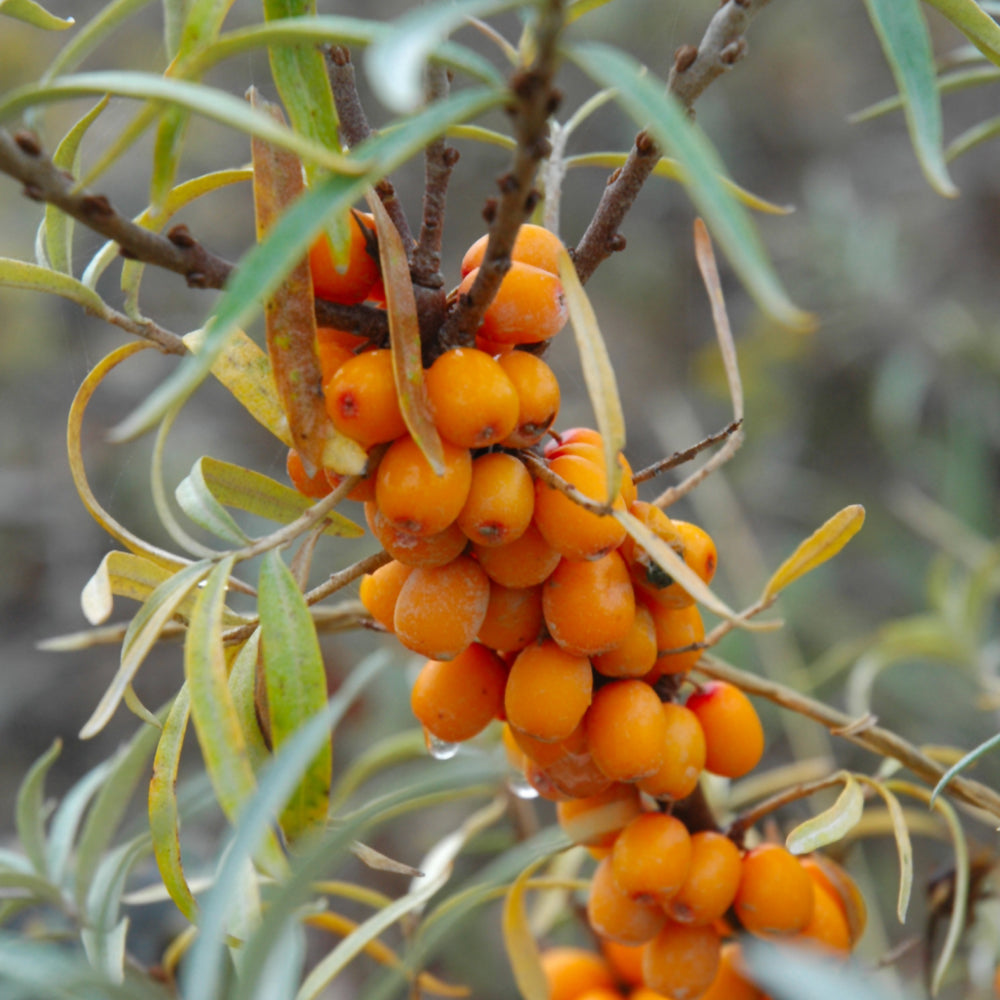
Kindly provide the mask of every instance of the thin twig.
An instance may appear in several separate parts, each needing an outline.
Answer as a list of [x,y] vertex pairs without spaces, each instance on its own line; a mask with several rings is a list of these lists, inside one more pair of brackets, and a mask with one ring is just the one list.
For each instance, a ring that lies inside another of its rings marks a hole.
[[729,437],[742,426],[742,421],[734,421],[723,429],[710,435],[688,448],[677,452],[646,467],[633,474],[633,482],[637,485],[690,461],[707,448]]
[[845,772],[840,772],[812,781],[800,783],[779,792],[756,804],[739,815],[730,823],[725,834],[739,844],[747,832],[762,819],[777,810],[791,803],[810,796],[818,792],[845,783]]
[[523,451],[520,458],[527,466],[532,475],[550,487],[558,491],[586,510],[599,516],[609,516],[613,509],[606,504],[592,499],[550,469],[544,460],[528,451]]
[[305,598],[307,604],[312,605],[322,600],[346,586],[361,576],[370,573],[392,561],[392,557],[383,550],[366,557],[343,569],[330,575],[328,579],[306,593]]

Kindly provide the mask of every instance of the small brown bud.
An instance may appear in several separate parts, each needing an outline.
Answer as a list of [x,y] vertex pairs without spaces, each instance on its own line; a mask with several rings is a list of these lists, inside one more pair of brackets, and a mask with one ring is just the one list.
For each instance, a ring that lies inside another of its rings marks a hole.
[[508,172],[500,177],[497,182],[500,190],[502,194],[513,194],[519,189],[520,183],[513,173]]
[[196,241],[191,235],[187,226],[182,223],[172,227],[166,234],[169,241],[176,246],[183,249],[187,249],[196,245]]
[[497,199],[492,197],[487,199],[483,207],[482,216],[484,220],[487,224],[492,224],[493,220],[495,219],[498,207],[498,203]]
[[534,210],[541,198],[541,193],[536,189],[532,189],[528,194],[524,202],[524,210],[526,214],[530,215]]
[[14,138],[15,142],[21,151],[30,156],[35,157],[40,156],[42,151],[40,143],[34,133],[24,130],[15,133]]
[[720,53],[719,59],[722,64],[728,66],[732,66],[746,54],[747,48],[747,44],[744,38],[740,38],[724,47]]
[[84,213],[91,216],[106,217],[113,214],[113,210],[107,197],[102,194],[90,194],[83,197],[81,204]]
[[546,106],[546,115],[548,116],[553,114],[557,111],[563,100],[563,92],[557,88],[553,88],[550,92]]
[[459,162],[460,156],[460,152],[456,147],[447,146],[444,150],[442,156],[443,163],[447,167],[452,168]]
[[618,233],[609,240],[609,248],[611,252],[620,252],[626,249],[627,241],[623,234]]
[[638,154],[643,156],[656,154],[656,146],[654,141],[644,129],[636,135],[635,146]]
[[207,277],[203,272],[197,271],[192,271],[187,273],[186,280],[188,286],[194,288],[207,288]]
[[691,67],[698,57],[698,50],[696,46],[690,44],[686,44],[681,46],[676,50],[674,58],[674,67],[677,73],[683,73]]
[[350,50],[346,46],[340,45],[331,45],[327,51],[328,58],[333,65],[341,67],[351,64]]
[[620,178],[622,171],[620,167],[616,167],[609,176],[606,183],[606,186],[610,186],[616,182]]

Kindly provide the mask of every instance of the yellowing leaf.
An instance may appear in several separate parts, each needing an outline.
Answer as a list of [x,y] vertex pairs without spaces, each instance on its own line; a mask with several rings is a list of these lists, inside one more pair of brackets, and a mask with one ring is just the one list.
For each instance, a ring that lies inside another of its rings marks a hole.
[[0,0],[0,15],[11,17],[45,30],[64,30],[73,26],[75,22],[73,17],[61,18],[51,13],[33,0]]
[[502,926],[505,947],[519,992],[525,1000],[549,1000],[549,986],[541,962],[539,950],[529,925],[524,902],[526,884],[542,862],[541,861],[527,867],[517,878],[508,893],[503,907]]
[[96,625],[106,621],[112,612],[114,596],[121,596],[142,602],[146,600],[156,587],[171,576],[171,572],[160,564],[139,555],[116,550],[107,553],[82,591],[81,604],[85,616],[91,624]]
[[570,319],[574,332],[588,393],[603,440],[605,462],[607,470],[608,504],[612,503],[617,495],[621,481],[622,470],[617,457],[625,446],[625,422],[613,369],[594,311],[579,279],[574,265],[565,249],[561,249],[558,261],[559,271]]
[[794,854],[807,854],[840,840],[860,821],[864,807],[864,799],[860,784],[850,773],[842,772],[844,787],[834,804],[813,818],[802,823],[789,833],[786,839],[787,849]]
[[900,874],[897,902],[897,917],[901,925],[905,922],[912,890],[913,876],[913,852],[907,820],[903,809],[897,797],[883,782],[870,779],[861,779],[877,791],[884,801],[891,821],[898,854]]
[[828,520],[808,538],[800,544],[793,554],[776,570],[764,589],[763,598],[769,598],[775,596],[788,585],[837,554],[860,529],[864,523],[865,511],[861,505],[856,504],[844,508]]

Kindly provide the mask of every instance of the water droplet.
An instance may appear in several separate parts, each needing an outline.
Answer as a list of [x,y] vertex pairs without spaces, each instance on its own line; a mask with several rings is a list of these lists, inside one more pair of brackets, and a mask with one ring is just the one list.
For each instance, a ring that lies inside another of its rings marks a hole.
[[530,800],[539,797],[539,792],[527,779],[521,772],[515,771],[508,775],[507,780],[508,789],[517,797],[524,800]]
[[430,755],[436,760],[448,760],[454,757],[458,752],[459,748],[459,744],[446,742],[439,739],[425,729],[424,734],[425,744]]

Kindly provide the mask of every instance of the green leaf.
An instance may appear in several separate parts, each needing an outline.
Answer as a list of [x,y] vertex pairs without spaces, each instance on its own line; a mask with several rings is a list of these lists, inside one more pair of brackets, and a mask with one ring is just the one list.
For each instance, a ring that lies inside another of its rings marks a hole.
[[89,927],[82,928],[80,932],[81,943],[92,966],[105,973],[114,984],[123,982],[127,932],[130,925],[129,918],[125,917],[114,927],[107,930],[99,930]]
[[936,74],[929,32],[918,0],[865,0],[869,15],[891,69],[904,104],[904,109],[912,143],[927,181],[938,193],[953,198],[958,192],[949,176],[944,159],[940,100],[935,81]]
[[503,100],[501,92],[479,89],[461,91],[410,118],[391,131],[381,133],[354,149],[356,160],[372,164],[364,177],[332,176],[321,181],[294,204],[273,227],[265,240],[248,251],[219,301],[209,322],[202,350],[194,357],[185,359],[175,373],[150,394],[145,403],[115,429],[117,439],[129,438],[150,428],[179,400],[187,397],[203,379],[235,329],[246,326],[323,229],[327,221],[348,210],[362,195],[366,187],[425,147],[426,143],[453,123],[479,114]]
[[[112,768],[112,760],[105,760],[90,770],[74,784],[61,800],[50,821],[46,854],[47,870],[53,884],[62,884],[74,846],[74,842],[83,816],[95,795],[102,789],[107,787],[105,783]],[[76,871],[78,876],[82,873],[78,864]]]
[[163,628],[173,617],[181,603],[209,572],[212,564],[206,560],[189,566],[170,577],[157,587],[130,622],[123,641],[119,668],[90,717],[80,732],[80,739],[89,739],[101,731],[111,718],[149,651],[155,645]]
[[426,741],[421,727],[390,734],[369,747],[354,760],[340,777],[333,791],[330,804],[331,815],[336,815],[352,794],[370,778],[396,763],[425,757],[426,753]]
[[45,829],[46,815],[44,785],[46,776],[61,752],[62,744],[58,738],[46,752],[32,766],[22,781],[18,790],[15,811],[15,821],[18,837],[33,866],[40,876],[47,876],[46,857],[46,836]]
[[184,25],[186,0],[162,0],[164,23],[164,42],[168,58],[172,61],[178,53]]
[[42,875],[0,868],[0,890],[8,889],[21,890],[31,895],[34,900],[60,908],[64,902],[60,890]]
[[946,159],[950,162],[956,159],[976,146],[995,138],[1000,134],[1000,117],[994,117],[978,124],[964,131],[951,142],[946,151]]
[[[258,591],[258,608],[261,624],[261,640],[272,746],[277,750],[312,717],[323,709],[327,700],[327,685],[324,663],[313,621],[303,595],[290,571],[276,551],[270,550],[262,560]],[[289,841],[294,841],[310,830],[318,828],[326,819],[332,773],[332,740],[327,740],[303,774],[281,817],[282,830]]]
[[148,4],[152,0],[114,0],[98,10],[97,14],[74,34],[73,38],[64,46],[42,76],[42,80],[48,80],[61,73],[71,70],[77,66],[121,24],[139,10]]
[[992,62],[1000,66],[1000,27],[975,0],[925,0],[929,4],[937,9],[981,51]]
[[861,778],[864,782],[875,789],[885,802],[892,823],[900,870],[899,885],[897,897],[897,918],[901,925],[905,923],[912,890],[914,869],[912,844],[904,811],[896,795],[881,781]]
[[206,482],[202,473],[201,459],[194,464],[190,473],[176,486],[175,497],[180,507],[192,521],[219,538],[241,548],[250,542],[249,536],[243,531],[232,517],[214,497]]
[[611,504],[617,496],[621,482],[622,470],[618,456],[625,446],[625,421],[612,364],[592,306],[584,290],[569,254],[563,248],[559,255],[558,266],[586,386],[599,430],[603,438],[604,457],[607,470],[607,503]]
[[786,847],[793,854],[808,854],[841,840],[861,819],[864,807],[864,799],[860,784],[850,773],[840,772],[845,785],[834,804],[813,818],[798,825],[786,838]]
[[70,276],[35,264],[8,258],[0,258],[0,285],[46,292],[71,300],[97,316],[103,317],[110,311],[99,295],[94,291]]
[[[970,68],[961,69],[938,76],[935,82],[940,95],[956,92],[983,84],[995,82],[1000,78],[1000,68],[993,66],[978,65]],[[866,122],[903,107],[903,99],[898,95],[894,95],[850,115],[848,120],[853,124]]]
[[540,864],[544,863],[544,859],[525,868],[515,881],[505,899],[502,918],[502,928],[505,948],[520,995],[526,1000],[549,1000],[550,989],[541,961],[538,945],[530,928],[524,903],[525,885]]
[[256,697],[256,685],[261,633],[258,627],[240,649],[234,660],[230,673],[229,683],[237,713],[240,720],[253,770],[258,775],[271,756],[263,736],[257,714]]
[[0,0],[0,16],[7,16],[27,23],[35,27],[47,30],[64,30],[71,27],[76,23],[73,17],[61,18],[49,12],[34,0]]
[[584,43],[573,46],[566,51],[584,72],[603,86],[616,88],[618,100],[640,126],[647,127],[664,150],[678,160],[685,174],[685,185],[692,200],[749,291],[763,310],[783,325],[796,330],[811,330],[815,325],[815,318],[793,305],[783,290],[747,212],[720,182],[726,171],[714,149],[699,129],[689,121],[682,107],[666,90],[665,84],[646,72],[635,60],[623,53],[602,44]]
[[[220,503],[272,521],[285,524],[295,520],[314,503],[293,489],[255,471],[207,456],[198,460],[197,466],[210,493]],[[325,534],[350,538],[362,537],[365,533],[363,528],[332,510],[326,516]]]
[[992,737],[984,741],[966,754],[943,774],[932,791],[930,805],[934,804],[938,796],[944,791],[951,780],[991,751],[1000,744],[1000,732]]

